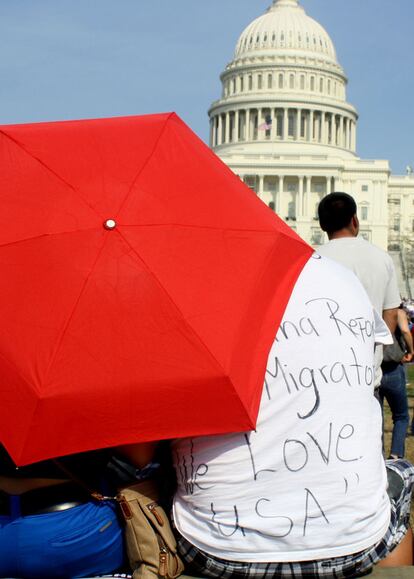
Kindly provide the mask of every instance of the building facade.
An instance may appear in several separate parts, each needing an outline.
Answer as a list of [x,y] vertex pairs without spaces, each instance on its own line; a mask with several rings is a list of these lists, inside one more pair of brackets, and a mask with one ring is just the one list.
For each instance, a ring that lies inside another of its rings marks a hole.
[[234,56],[221,75],[222,95],[210,108],[210,145],[226,164],[271,208],[314,247],[324,242],[324,235],[318,226],[317,207],[322,197],[333,191],[346,191],[353,195],[358,203],[361,235],[382,248],[410,252],[414,229],[414,176],[408,168],[406,176],[392,176],[388,160],[363,160],[356,155],[356,147],[358,114],[353,105],[347,102],[347,77],[337,58],[335,48],[328,34],[321,25],[307,15],[298,0],[274,0],[266,13],[253,21],[242,33],[237,43]]

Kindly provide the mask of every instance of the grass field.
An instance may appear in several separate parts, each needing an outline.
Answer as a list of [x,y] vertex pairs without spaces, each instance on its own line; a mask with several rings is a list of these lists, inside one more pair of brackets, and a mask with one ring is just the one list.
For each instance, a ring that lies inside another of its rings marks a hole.
[[[414,410],[414,364],[409,364],[407,367],[407,386],[408,400],[410,412],[410,422],[412,418]],[[384,421],[385,423],[384,427],[385,437],[384,435],[385,443],[385,456],[389,456],[392,427],[391,413],[385,401],[384,406]],[[406,458],[414,463],[414,436],[408,435],[406,441]]]
[[[389,456],[391,438],[392,426],[391,413],[385,401],[384,406],[384,434],[385,456]],[[407,370],[407,385],[408,401],[410,412],[410,424],[414,411],[414,364],[410,364],[406,366]],[[408,434],[406,439],[405,456],[410,462],[414,463],[414,436],[410,436],[410,429],[409,427]],[[414,524],[414,500],[411,509],[411,523]]]

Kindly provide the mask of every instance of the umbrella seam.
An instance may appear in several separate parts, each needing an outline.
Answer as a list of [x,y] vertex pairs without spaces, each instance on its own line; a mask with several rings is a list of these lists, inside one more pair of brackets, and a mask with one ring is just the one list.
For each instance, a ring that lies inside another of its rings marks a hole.
[[12,142],[18,147],[25,152],[28,156],[36,161],[44,168],[53,175],[60,181],[66,185],[72,192],[76,194],[81,201],[96,215],[100,217],[94,207],[90,205],[78,190],[57,173],[43,161],[38,157],[32,153],[19,141],[10,135],[6,132],[0,128],[0,134],[1,134]]
[[139,169],[131,184],[129,189],[118,211],[118,215],[119,215],[127,202],[131,194],[133,189],[137,182],[141,174],[144,170],[153,156],[158,146],[160,140],[166,128],[169,121],[174,114],[175,113],[170,113],[166,119],[158,137],[154,145],[152,150],[143,164]]
[[[191,332],[197,339],[208,353],[215,363],[220,370],[223,371],[225,370],[211,351],[202,339],[198,334],[191,326],[188,322],[184,315],[169,293],[155,274],[136,250],[122,234],[118,229],[119,235],[133,252],[139,260],[145,267],[147,271],[156,282],[162,291],[173,305],[176,310]],[[228,380],[234,389],[234,387],[226,371],[225,373],[226,379]]]
[[44,383],[46,383],[54,363],[59,352],[70,323],[72,320],[78,304],[93,273],[105,246],[107,242],[108,235],[106,235],[103,242],[101,247],[98,252],[97,256],[87,276],[86,277],[78,295],[75,301],[71,311],[63,328],[60,336],[56,345],[54,353],[53,353],[44,377]]
[[[28,378],[26,378],[15,364],[15,363],[6,356],[5,356],[3,352],[0,352],[0,357],[13,366],[17,374],[28,386],[31,391],[39,392],[39,388],[35,385],[30,382]],[[26,435],[20,448],[19,453],[19,458],[16,462],[20,462],[20,458],[24,455],[24,451],[27,445],[27,435],[29,431],[28,424],[27,422],[24,426],[26,427]],[[38,406],[40,398],[36,397],[35,402],[35,407],[32,412],[32,418],[37,411]],[[2,440],[2,445],[5,442]],[[6,450],[8,450],[6,446]]]
[[[259,229],[237,228],[217,227],[206,225],[200,225],[169,222],[171,223],[154,223],[132,224],[119,224],[123,227],[131,227],[129,228],[138,227],[167,227],[171,226],[176,227],[198,229],[204,229],[218,231],[240,232],[263,233],[272,233],[270,234],[279,233],[291,237],[291,234],[283,232],[278,231],[275,227],[267,229]],[[292,237],[296,240],[296,234]],[[307,243],[304,240],[303,243]]]

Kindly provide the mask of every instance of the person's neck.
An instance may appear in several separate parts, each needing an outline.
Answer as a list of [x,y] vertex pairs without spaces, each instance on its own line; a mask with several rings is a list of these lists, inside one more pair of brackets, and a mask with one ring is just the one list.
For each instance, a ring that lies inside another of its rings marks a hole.
[[357,236],[347,229],[343,229],[332,233],[328,235],[329,240],[331,240],[343,238],[352,238]]

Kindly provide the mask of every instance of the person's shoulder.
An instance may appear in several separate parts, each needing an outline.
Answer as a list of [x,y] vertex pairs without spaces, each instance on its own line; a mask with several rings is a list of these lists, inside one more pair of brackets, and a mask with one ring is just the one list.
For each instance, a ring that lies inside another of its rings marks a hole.
[[361,286],[360,281],[353,271],[343,264],[330,256],[321,254],[319,250],[314,252],[310,259],[308,261],[302,273],[306,279],[317,279],[319,284],[324,285],[330,285],[333,283],[347,284]]

